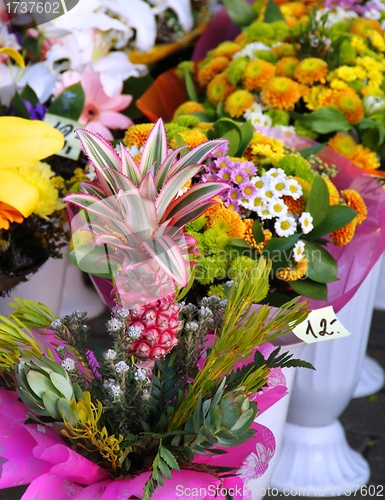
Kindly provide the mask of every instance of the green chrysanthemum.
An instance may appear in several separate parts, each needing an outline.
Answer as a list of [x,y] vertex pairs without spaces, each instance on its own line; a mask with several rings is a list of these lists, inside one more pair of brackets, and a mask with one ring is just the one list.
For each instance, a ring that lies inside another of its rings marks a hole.
[[278,42],[283,42],[289,35],[290,30],[286,22],[282,20],[283,21],[276,21],[270,24],[273,29],[274,31],[274,40]]
[[220,298],[221,299],[225,299],[226,297],[226,291],[224,286],[222,285],[212,285],[211,287],[210,285],[207,295],[210,296],[215,296]]
[[230,238],[229,236],[219,229],[213,228],[206,230],[203,234],[202,242],[206,255],[216,255],[224,251],[229,242]]
[[206,224],[207,220],[207,219],[203,214],[202,216],[188,223],[185,227],[187,233],[191,235],[191,231],[195,231],[196,232],[202,230]]
[[274,29],[270,23],[260,22],[254,22],[248,27],[247,32],[248,38],[253,41],[258,41],[270,43],[274,38],[275,32],[274,34]]
[[348,39],[344,39],[341,43],[339,47],[339,55],[340,65],[353,65],[355,62],[355,58],[357,57],[357,53],[356,51],[351,45]]
[[279,125],[283,126],[287,126],[289,125],[290,117],[289,113],[283,110],[276,109],[272,108],[271,108],[265,112],[272,120],[272,125],[273,127]]
[[289,154],[280,159],[277,165],[277,168],[282,168],[286,175],[299,177],[305,180],[311,184],[313,183],[315,174],[311,169],[310,165],[305,158],[298,154]]
[[318,137],[318,134],[310,129],[306,127],[298,121],[297,120],[294,122],[294,126],[297,134],[314,140]]
[[242,79],[245,68],[249,61],[248,57],[244,56],[245,57],[239,57],[235,59],[232,61],[227,69],[227,76],[230,83],[234,85],[237,85],[241,79]]
[[201,257],[196,268],[196,278],[197,282],[203,285],[208,285],[213,283],[215,279],[225,279],[227,273],[222,259],[216,256],[210,256],[208,257]]
[[246,272],[255,265],[255,261],[249,257],[245,256],[238,257],[231,263],[228,274],[230,279],[237,281],[243,277],[244,277]]
[[272,52],[267,50],[258,50],[254,52],[257,58],[274,64],[277,60],[277,56]]

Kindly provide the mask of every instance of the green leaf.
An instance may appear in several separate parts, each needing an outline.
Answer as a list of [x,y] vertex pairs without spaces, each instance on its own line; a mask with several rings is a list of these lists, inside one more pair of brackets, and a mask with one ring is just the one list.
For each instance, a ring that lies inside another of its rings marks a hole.
[[228,156],[236,156],[241,144],[243,139],[242,136],[241,128],[235,121],[230,118],[225,117],[221,118],[215,122],[213,130],[208,135],[209,139],[215,139],[220,138],[227,139],[229,142]]
[[271,23],[277,21],[285,20],[283,15],[277,4],[272,0],[268,0],[266,7],[264,19],[264,22],[269,23]]
[[226,9],[228,14],[231,19],[236,25],[241,27],[250,25],[257,17],[252,7],[248,4],[246,0],[223,0],[223,4]]
[[174,456],[173,455],[165,446],[161,445],[159,449],[159,452],[161,457],[167,464],[171,469],[179,471],[179,466]]
[[210,415],[213,426],[217,429],[219,429],[222,423],[222,419],[223,417],[222,412],[219,406],[212,406],[210,410]]
[[357,214],[357,212],[350,207],[345,206],[341,205],[330,205],[327,215],[322,224],[315,228],[303,238],[313,241],[338,229],[344,226],[354,219]]
[[85,96],[83,89],[80,83],[78,83],[66,88],[54,101],[49,108],[49,113],[68,118],[74,120],[78,120],[84,108]]
[[304,149],[298,151],[299,154],[305,158],[309,156],[317,153],[323,149],[323,148],[327,145],[323,143],[319,143],[311,147]]
[[314,281],[321,283],[326,283],[336,281],[338,268],[336,260],[332,256],[327,250],[317,243],[308,241],[305,241],[305,249],[306,255],[309,261],[308,266],[307,277]]
[[242,157],[244,154],[252,138],[254,132],[254,128],[250,120],[248,120],[240,127],[241,133],[241,138],[242,136],[241,142],[235,156],[238,157]]
[[271,254],[275,252],[281,252],[289,249],[293,247],[301,237],[301,233],[297,233],[287,237],[287,238],[276,237],[272,237],[266,245],[263,250],[262,255],[266,256],[267,258],[271,258]]
[[229,244],[236,247],[241,248],[250,249],[252,248],[250,244],[239,238],[232,238],[229,240]]
[[67,400],[71,400],[74,396],[71,384],[67,379],[57,373],[51,371],[50,376],[51,382],[53,383],[55,387]]
[[232,404],[228,406],[224,409],[223,414],[222,425],[228,429],[232,429],[235,424],[237,421],[241,416],[241,408],[239,404],[237,403],[232,403]]
[[11,102],[11,106],[16,115],[22,118],[29,119],[30,119],[30,116],[28,111],[22,99],[19,94],[16,93],[12,99]]
[[27,374],[27,380],[29,385],[31,389],[37,396],[41,398],[46,391],[50,391],[55,394],[58,398],[60,395],[52,383],[47,376],[39,372],[31,370]]
[[262,226],[259,220],[255,220],[252,227],[252,233],[255,240],[257,244],[263,242],[265,238],[265,237]]
[[61,415],[59,412],[57,405],[59,398],[53,393],[49,391],[46,391],[42,396],[42,398],[44,406],[50,415],[50,416],[56,420],[61,421],[62,419]]
[[188,98],[190,101],[199,102],[199,100],[197,94],[192,76],[190,72],[187,68],[184,68],[184,78],[186,90]]
[[316,176],[313,182],[309,196],[307,202],[306,208],[306,212],[310,213],[313,219],[313,224],[314,228],[318,227],[324,221],[327,216],[329,209],[329,192],[327,186],[325,182],[320,176]]
[[22,100],[26,100],[29,101],[34,107],[38,102],[38,98],[36,94],[29,85],[27,85],[20,94],[20,96]]
[[291,112],[292,117],[300,122],[301,124],[317,133],[324,134],[335,132],[349,131],[352,127],[352,126],[346,119],[342,111],[335,108],[326,106],[311,113],[303,114]]
[[290,285],[298,294],[308,298],[319,300],[327,300],[327,285],[323,283],[316,282],[307,278],[308,279],[294,281],[290,282]]

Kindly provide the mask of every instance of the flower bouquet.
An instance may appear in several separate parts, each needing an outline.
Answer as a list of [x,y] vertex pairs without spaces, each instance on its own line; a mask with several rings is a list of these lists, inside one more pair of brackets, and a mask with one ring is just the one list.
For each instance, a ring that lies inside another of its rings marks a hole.
[[[283,128],[326,144],[361,168],[373,174],[379,169],[383,161],[384,139],[382,118],[384,105],[383,76],[384,31],[382,25],[383,11],[379,4],[367,3],[362,16],[360,2],[354,2],[355,10],[327,4],[324,9],[308,11],[308,7],[295,2],[279,5],[286,14],[285,19],[278,8],[250,23],[231,41],[223,41],[212,47],[209,33],[201,39],[200,54],[205,46],[210,49],[204,58],[188,68],[182,62],[184,73],[190,71],[193,76],[197,93],[190,91],[193,87],[189,82],[189,100],[203,102],[200,111],[211,117],[228,116],[238,120],[250,119],[256,125]],[[303,10],[302,14],[296,13],[297,23],[290,22],[289,8]]]
[[[22,499],[51,498],[53,490],[58,498],[169,498],[173,495],[188,498],[193,487],[199,487],[199,498],[207,498],[209,486],[217,492],[219,498],[246,498],[248,480],[263,473],[274,449],[271,433],[254,423],[260,399],[274,389],[269,382],[271,371],[286,366],[309,366],[264,343],[289,331],[307,317],[305,303],[294,300],[274,311],[267,306],[253,307],[267,295],[270,264],[262,258],[251,266],[248,273],[227,284],[227,298],[206,297],[198,307],[181,302],[189,281],[188,272],[196,244],[192,237],[184,236],[183,228],[216,202],[211,198],[228,187],[224,183],[210,182],[192,185],[182,194],[181,189],[201,168],[201,164],[209,154],[225,144],[223,140],[208,141],[186,152],[184,146],[175,151],[168,150],[163,123],[157,122],[148,138],[138,163],[124,147],[117,152],[102,138],[85,131],[78,131],[82,144],[95,167],[97,182],[82,184],[83,193],[67,195],[66,201],[80,210],[72,219],[74,251],[80,262],[103,275],[109,270],[116,294],[115,305],[106,329],[112,338],[112,348],[103,353],[88,350],[86,314],[79,311],[60,319],[40,303],[17,299],[11,316],[0,318],[0,359],[2,391],[1,413],[18,416],[11,426],[22,440],[22,453],[14,451],[20,440],[0,432],[3,464],[0,486],[15,485],[15,466],[19,472],[16,481],[32,482]],[[276,397],[267,396],[270,402],[279,399],[283,391],[278,388]],[[234,446],[237,453],[226,453]]]
[[50,257],[61,257],[60,249],[69,241],[66,226],[66,214],[60,197],[65,187],[63,179],[54,175],[49,165],[41,160],[61,149],[64,142],[62,134],[45,123],[14,117],[0,117],[0,148],[1,152],[0,185],[0,253],[1,295],[6,294],[30,273],[35,271]]

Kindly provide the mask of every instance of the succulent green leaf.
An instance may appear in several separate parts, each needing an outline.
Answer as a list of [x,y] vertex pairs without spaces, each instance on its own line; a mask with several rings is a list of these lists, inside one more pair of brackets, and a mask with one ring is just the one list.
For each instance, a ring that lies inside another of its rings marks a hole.
[[65,399],[69,400],[73,398],[74,396],[72,388],[72,385],[68,377],[64,377],[58,373],[52,372],[51,371],[50,376],[51,381],[57,390],[63,395]]
[[243,412],[232,427],[231,432],[236,436],[240,436],[244,434],[250,427],[254,420],[255,416],[255,411],[251,408],[249,408],[249,409]]
[[49,416],[49,414],[46,410],[43,404],[42,400],[38,401],[27,391],[21,388],[18,388],[17,391],[20,396],[22,400],[30,410],[39,415],[44,416]]
[[233,427],[237,421],[241,416],[241,406],[237,403],[233,403],[229,405],[223,410],[223,416],[222,425],[226,428],[230,430],[231,428],[231,431]]
[[49,391],[46,391],[42,396],[42,398],[44,406],[49,414],[52,418],[58,421],[62,421],[62,418],[57,406],[59,399],[57,395]]
[[210,416],[212,424],[215,428],[215,429],[219,430],[222,424],[222,419],[223,417],[221,409],[219,406],[212,406],[210,409]]
[[27,380],[29,385],[31,389],[37,396],[41,398],[45,392],[50,391],[60,397],[60,394],[47,376],[37,371],[31,370],[27,374]]

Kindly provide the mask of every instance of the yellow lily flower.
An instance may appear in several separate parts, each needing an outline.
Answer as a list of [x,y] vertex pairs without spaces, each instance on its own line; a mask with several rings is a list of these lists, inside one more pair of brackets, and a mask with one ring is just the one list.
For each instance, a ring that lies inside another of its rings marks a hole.
[[23,58],[18,51],[17,51],[13,48],[10,47],[0,48],[0,54],[5,54],[12,58],[20,67],[24,68],[25,64]]
[[21,222],[20,217],[16,216],[18,211],[24,218],[32,214],[37,205],[39,196],[37,188],[20,175],[15,168],[34,163],[49,156],[54,154],[64,146],[64,136],[57,130],[43,122],[15,117],[0,117],[0,228],[9,229],[9,221]]

